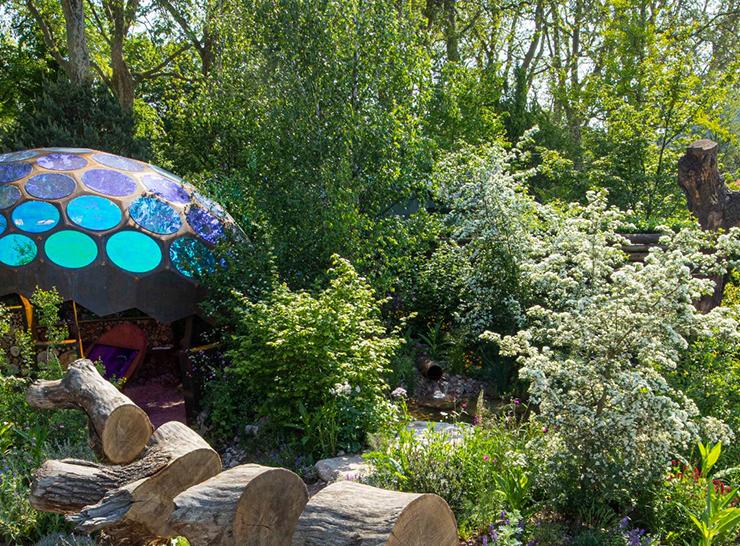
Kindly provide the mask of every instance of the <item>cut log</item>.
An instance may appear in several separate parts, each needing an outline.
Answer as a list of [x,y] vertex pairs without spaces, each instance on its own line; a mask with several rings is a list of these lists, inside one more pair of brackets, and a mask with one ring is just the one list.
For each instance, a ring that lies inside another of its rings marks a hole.
[[373,546],[455,546],[459,544],[455,517],[446,502],[437,495],[404,493],[384,490],[348,481],[342,481],[329,486],[311,498],[298,522],[293,541],[293,546],[348,546],[352,545]]
[[152,442],[159,446],[159,455],[167,458],[167,463],[151,475],[108,492],[98,503],[84,508],[77,514],[67,516],[68,520],[76,524],[78,529],[87,533],[103,530],[114,544],[143,544],[150,540],[171,536],[167,523],[174,508],[173,499],[183,491],[218,474],[222,468],[219,456],[198,434],[180,422],[168,422],[155,431]]
[[68,514],[77,512],[86,506],[97,503],[109,492],[127,484],[152,475],[164,468],[174,460],[187,454],[188,442],[183,442],[182,437],[196,435],[193,431],[182,425],[169,423],[157,429],[150,439],[141,458],[127,465],[118,465],[108,466],[77,459],[47,460],[35,473],[32,483],[30,501],[33,507],[41,511]]
[[91,361],[87,359],[82,359],[71,364],[62,379],[51,381],[45,380],[37,381],[28,388],[27,401],[32,407],[44,409],[67,409],[78,408],[84,410],[89,420],[91,445],[101,460],[115,464],[126,464],[137,458],[145,447],[152,433],[153,428],[146,413],[100,375]]
[[176,534],[186,537],[192,546],[287,546],[291,544],[294,529],[308,499],[307,489],[300,477],[286,469],[247,464],[230,469],[179,494],[174,500],[175,509],[170,518],[170,526]]
[[426,345],[421,344],[417,344],[416,347],[417,350],[416,361],[417,368],[424,377],[433,381],[437,381],[442,378],[443,372],[443,368],[429,356],[426,350]]

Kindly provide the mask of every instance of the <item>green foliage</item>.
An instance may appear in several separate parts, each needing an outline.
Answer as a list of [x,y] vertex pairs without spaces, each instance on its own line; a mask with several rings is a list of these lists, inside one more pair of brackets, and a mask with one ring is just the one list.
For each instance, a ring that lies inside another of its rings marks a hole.
[[65,324],[60,325],[60,308],[64,301],[55,287],[50,290],[43,290],[37,287],[32,296],[30,301],[34,309],[34,317],[39,327],[44,328],[47,340],[53,343],[58,343],[64,340],[68,337],[69,333]]
[[375,469],[369,480],[372,485],[396,490],[435,493],[444,498],[455,513],[462,536],[470,536],[496,522],[502,510],[527,512],[532,502],[528,475],[531,471],[528,453],[525,446],[531,432],[528,428],[508,427],[502,422],[493,422],[486,426],[465,431],[463,441],[451,442],[449,435],[427,431],[421,439],[416,439],[410,430],[401,429],[397,438],[390,439],[385,446],[369,454],[368,458]]
[[740,526],[740,507],[736,506],[740,500],[738,493],[738,488],[726,488],[721,481],[709,479],[709,473],[721,454],[721,443],[704,445],[700,441],[698,445],[701,456],[701,470],[699,475],[706,488],[705,503],[702,511],[698,511],[681,504],[677,504],[689,517],[699,535],[699,546],[710,546],[722,543],[725,538],[732,542],[737,538],[739,533],[736,529]]
[[[267,418],[272,429],[286,433],[291,431],[300,432],[301,442],[309,453],[331,455],[338,450],[355,451],[362,447],[367,433],[378,430],[392,416],[392,409],[386,398],[387,386],[383,379],[392,354],[401,344],[397,337],[388,337],[380,319],[380,304],[365,280],[359,276],[346,260],[334,256],[327,287],[314,295],[305,291],[293,292],[284,285],[277,286],[265,299],[256,303],[243,299],[229,357],[233,363],[224,380],[238,386],[241,411],[231,416],[228,422],[231,426],[249,419]],[[231,387],[215,385],[219,389],[228,391]],[[227,395],[218,399],[227,401]]]
[[126,156],[145,159],[149,156],[147,141],[134,136],[135,120],[131,114],[124,111],[106,87],[101,85],[77,86],[61,78],[45,81],[39,96],[35,98],[19,116],[16,127],[0,141],[5,149],[16,149],[57,146],[81,147],[99,149]]

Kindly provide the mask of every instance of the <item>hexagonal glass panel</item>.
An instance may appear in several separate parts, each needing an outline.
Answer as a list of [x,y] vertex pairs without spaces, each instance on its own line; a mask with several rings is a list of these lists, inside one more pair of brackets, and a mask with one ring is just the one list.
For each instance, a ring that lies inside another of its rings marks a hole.
[[186,216],[188,222],[194,231],[206,241],[214,244],[224,236],[224,226],[213,214],[199,207],[193,206],[188,209]]
[[0,216],[0,234],[1,234],[6,230],[7,226],[7,221],[5,217],[1,215]]
[[190,202],[190,196],[185,188],[173,180],[157,175],[148,174],[142,177],[142,183],[153,193],[171,202],[178,204],[186,204]]

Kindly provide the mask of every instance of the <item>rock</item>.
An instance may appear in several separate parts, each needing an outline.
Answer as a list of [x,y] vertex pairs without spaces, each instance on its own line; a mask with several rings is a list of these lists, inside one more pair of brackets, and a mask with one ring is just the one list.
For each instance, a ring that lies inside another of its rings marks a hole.
[[464,401],[475,399],[481,390],[485,390],[485,384],[477,380],[460,376],[446,374],[438,381],[431,381],[424,378],[421,374],[417,374],[417,381],[413,399],[418,406],[442,410],[451,410]]
[[413,434],[416,439],[423,441],[426,435],[431,431],[448,436],[449,443],[460,443],[464,438],[464,431],[472,426],[464,423],[454,424],[442,422],[422,421],[412,421],[407,427]]
[[260,429],[259,425],[255,424],[248,424],[244,426],[244,433],[249,436],[254,436],[256,437],[259,433]]
[[363,459],[361,455],[347,455],[318,461],[315,466],[320,478],[329,483],[337,481],[346,480],[354,481],[370,472],[370,464]]

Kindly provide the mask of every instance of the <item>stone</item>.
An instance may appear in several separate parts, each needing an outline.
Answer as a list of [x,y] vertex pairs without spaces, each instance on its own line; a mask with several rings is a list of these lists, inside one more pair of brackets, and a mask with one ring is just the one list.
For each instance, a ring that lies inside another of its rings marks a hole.
[[413,434],[415,439],[423,441],[425,437],[431,431],[434,433],[443,434],[448,437],[449,442],[454,444],[462,442],[464,438],[464,432],[472,427],[471,425],[463,423],[454,424],[442,422],[424,421],[412,421],[407,427]]
[[315,465],[318,474],[321,479],[329,483],[345,480],[354,481],[370,473],[370,464],[363,459],[361,455],[347,455],[338,457],[320,460]]

